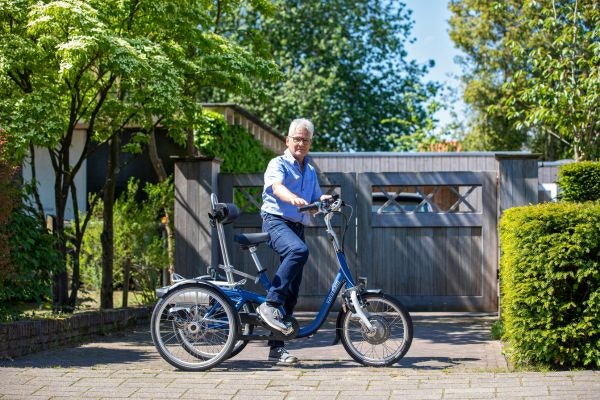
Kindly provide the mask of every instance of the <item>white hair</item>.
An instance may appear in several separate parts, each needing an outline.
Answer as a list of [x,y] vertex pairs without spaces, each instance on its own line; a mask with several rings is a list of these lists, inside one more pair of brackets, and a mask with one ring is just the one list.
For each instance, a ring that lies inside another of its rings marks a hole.
[[309,120],[304,118],[300,118],[292,121],[289,128],[288,135],[289,136],[294,136],[294,135],[298,130],[302,129],[306,129],[309,133],[311,139],[312,139],[314,131],[314,127],[313,123]]

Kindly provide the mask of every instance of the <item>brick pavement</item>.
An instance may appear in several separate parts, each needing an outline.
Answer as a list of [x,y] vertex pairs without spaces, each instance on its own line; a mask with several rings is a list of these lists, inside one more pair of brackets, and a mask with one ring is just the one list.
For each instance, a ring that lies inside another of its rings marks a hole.
[[489,339],[489,325],[494,320],[492,316],[469,314],[442,314],[418,313],[413,316],[415,324],[415,338],[409,352],[398,365],[386,368],[363,367],[352,361],[341,345],[331,346],[333,328],[330,323],[314,337],[292,342],[287,347],[303,360],[297,367],[279,366],[265,360],[268,349],[262,344],[252,343],[241,354],[210,371],[193,373],[177,371],[159,357],[153,347],[146,326],[130,332],[111,335],[80,346],[35,353],[15,360],[0,360],[0,399],[222,399],[226,400],[263,399],[391,399],[600,399],[600,371],[532,372],[512,372],[501,353],[500,343]]

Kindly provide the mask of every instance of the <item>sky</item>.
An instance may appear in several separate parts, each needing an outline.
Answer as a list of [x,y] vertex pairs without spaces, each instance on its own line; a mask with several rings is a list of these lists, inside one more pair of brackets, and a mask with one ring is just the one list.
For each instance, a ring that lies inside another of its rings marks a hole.
[[[454,58],[461,53],[455,47],[448,34],[449,28],[448,21],[451,15],[448,9],[448,0],[404,0],[408,8],[413,10],[413,19],[415,23],[412,33],[416,39],[415,43],[407,45],[407,49],[409,58],[415,59],[420,63],[424,63],[431,59],[435,61],[435,65],[425,79],[446,83],[457,90],[461,87],[457,78],[461,72],[459,65],[454,62]],[[450,114],[446,111],[441,111],[436,115],[440,121],[440,125],[444,125],[450,121]],[[458,102],[457,109],[460,110],[462,102]]]

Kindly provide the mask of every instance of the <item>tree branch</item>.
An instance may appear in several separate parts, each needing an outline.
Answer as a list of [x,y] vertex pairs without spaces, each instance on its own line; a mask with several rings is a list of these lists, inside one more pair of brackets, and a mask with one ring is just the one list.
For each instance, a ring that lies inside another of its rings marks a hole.
[[155,126],[153,126],[149,132],[150,140],[148,144],[148,154],[155,172],[160,182],[164,182],[167,178],[167,174],[163,163],[158,154],[155,133]]
[[558,134],[546,127],[542,127],[542,129],[543,129],[552,136],[554,137],[565,144],[572,147],[573,145],[573,144],[567,141],[562,137]]
[[84,148],[78,160],[74,165],[73,170],[78,171],[83,163],[89,155],[88,149],[92,134],[93,134],[95,125],[95,121],[100,110],[107,96],[109,91],[113,84],[116,79],[116,76],[112,76],[107,83],[107,85],[99,92],[98,96],[98,100],[91,114],[90,119],[86,133]]

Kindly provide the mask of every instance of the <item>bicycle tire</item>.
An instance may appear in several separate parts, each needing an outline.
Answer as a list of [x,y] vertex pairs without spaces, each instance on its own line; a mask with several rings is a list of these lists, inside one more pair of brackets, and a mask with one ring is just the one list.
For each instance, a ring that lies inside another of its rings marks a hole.
[[214,367],[229,357],[238,336],[239,328],[236,310],[219,290],[206,285],[200,285],[192,283],[177,288],[168,294],[157,303],[153,311],[151,323],[151,334],[154,345],[161,356],[169,363],[179,369],[187,371],[203,371]]
[[377,329],[370,333],[358,316],[350,310],[343,311],[339,328],[341,329],[340,336],[344,348],[353,359],[365,366],[382,367],[394,364],[404,357],[411,345],[413,336],[413,329],[412,320],[407,310],[398,300],[391,296],[378,293],[366,293],[361,296],[362,303],[372,325]]

